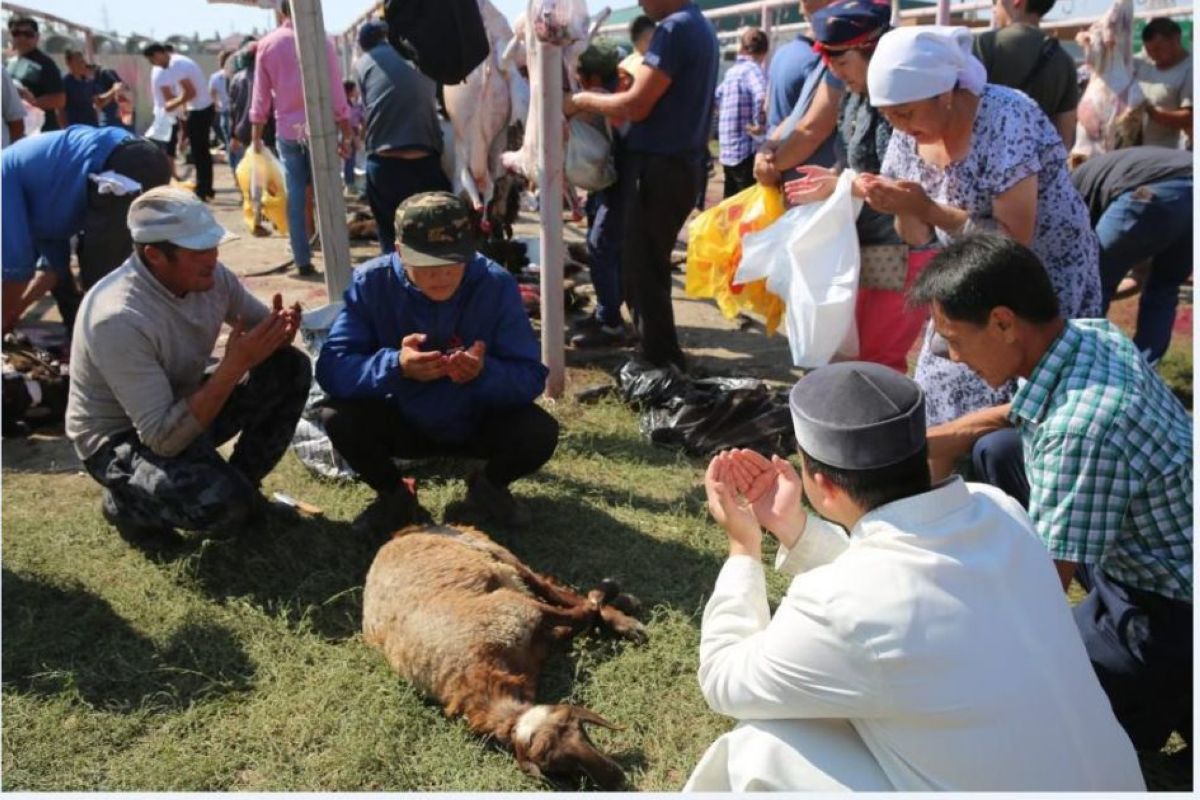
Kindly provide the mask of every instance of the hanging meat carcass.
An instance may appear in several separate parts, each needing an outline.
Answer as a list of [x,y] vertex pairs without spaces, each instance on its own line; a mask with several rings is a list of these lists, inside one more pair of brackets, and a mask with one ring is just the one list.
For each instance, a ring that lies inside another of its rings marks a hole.
[[[544,48],[532,25],[528,22],[531,13],[535,15],[542,6],[537,0],[532,0],[526,13],[520,14],[514,24],[515,35],[504,54],[503,60],[517,62],[524,57],[530,79],[530,100],[522,147],[518,150],[506,152],[502,155],[502,164],[507,169],[522,175],[533,185],[538,183],[537,162],[541,135],[540,124],[543,89],[540,84],[541,76],[541,60]],[[564,30],[555,33],[567,42],[561,48],[566,89],[573,93],[580,90],[577,73],[578,60],[611,12],[608,7],[603,8],[594,19],[588,16],[585,3],[579,2],[566,2],[571,14]]]
[[520,90],[514,89],[513,82],[523,80],[514,65],[502,63],[501,55],[512,39],[513,33],[504,16],[487,0],[479,0],[479,6],[491,49],[487,58],[471,72],[463,83],[444,86],[445,105],[453,128],[455,163],[453,178],[456,191],[465,191],[477,211],[482,211],[492,197],[496,178],[500,173],[500,156],[507,144],[507,130],[512,114],[512,96]]
[[1105,152],[1136,144],[1141,129],[1143,95],[1134,75],[1132,35],[1133,31],[1133,0],[1116,0],[1103,16],[1075,38],[1084,50],[1084,62],[1092,74],[1078,106],[1076,142],[1072,152],[1073,160],[1079,160]]

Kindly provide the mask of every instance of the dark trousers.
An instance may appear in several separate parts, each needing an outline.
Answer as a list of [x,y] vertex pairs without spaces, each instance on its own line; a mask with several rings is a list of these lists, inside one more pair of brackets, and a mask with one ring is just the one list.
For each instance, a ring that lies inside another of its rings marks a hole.
[[559,428],[557,420],[535,404],[486,412],[473,433],[461,445],[434,441],[404,421],[388,401],[381,399],[330,400],[325,401],[319,417],[335,449],[372,489],[381,494],[391,493],[400,486],[402,475],[392,458],[418,459],[438,456],[477,458],[486,460],[485,475],[494,486],[504,487],[516,479],[534,472],[550,459],[557,445]]
[[[1088,594],[1074,610],[1075,619],[1094,669],[1113,706],[1114,713],[1138,750],[1158,750],[1176,729],[1190,742],[1192,721],[1192,604],[1115,582],[1098,567],[1080,566],[1075,575]],[[980,438],[971,453],[977,479],[996,486],[1028,507],[1030,492],[1025,471],[1020,437],[1016,430],[1009,427]]]
[[366,159],[366,190],[368,202],[376,221],[381,252],[385,255],[392,254],[395,246],[395,213],[400,204],[409,197],[415,194],[428,191],[451,191],[451,185],[441,167],[440,159],[436,154],[418,159],[389,158],[373,154]]
[[752,154],[747,158],[735,165],[722,165],[724,174],[724,198],[727,199],[750,187],[755,184],[754,171],[754,155]]
[[187,130],[190,143],[193,161],[195,165],[196,184],[195,193],[202,198],[206,198],[213,193],[213,163],[210,145],[211,132],[215,116],[215,108],[210,105],[207,109],[189,111],[186,120]]
[[675,327],[671,295],[671,255],[679,232],[694,204],[701,185],[701,164],[679,158],[631,152],[626,159],[622,177],[622,202],[624,207],[623,280],[626,294],[641,341],[640,348],[642,357],[657,367],[674,363],[681,368],[685,366]]
[[621,325],[622,283],[621,269],[622,221],[620,183],[600,191],[589,193],[586,206],[588,221],[587,245],[589,257],[589,270],[596,296],[596,307],[595,316],[603,325],[616,326]]
[[[80,269],[80,278],[84,292],[128,259],[132,251],[132,240],[126,221],[129,207],[134,199],[134,195],[119,196],[99,193],[95,184],[89,182],[84,224],[77,251]],[[105,162],[104,169],[135,177],[143,184],[143,190],[169,183],[171,175],[169,162],[164,158],[150,159],[153,152],[147,153],[142,140],[129,139],[117,146]]]
[[1018,431],[1012,427],[998,430],[977,439],[972,449],[972,462],[976,480],[997,487],[1018,501],[1025,509],[1029,507],[1030,489],[1024,466],[1022,441]]
[[1158,751],[1175,730],[1190,744],[1192,735],[1193,665],[1193,604],[1131,587],[1112,579],[1097,567],[1078,569],[1076,577],[1089,593],[1073,611],[1090,659],[1118,719],[1138,751]]
[[[282,457],[290,443],[311,387],[311,360],[293,346],[281,349],[249,373],[246,383],[238,385],[207,431],[174,457],[154,453],[132,430],[112,438],[84,462],[87,472],[106,489],[104,503],[116,515],[137,524],[201,531],[244,521],[260,500],[258,485]],[[241,435],[227,463],[215,449],[240,432]]]

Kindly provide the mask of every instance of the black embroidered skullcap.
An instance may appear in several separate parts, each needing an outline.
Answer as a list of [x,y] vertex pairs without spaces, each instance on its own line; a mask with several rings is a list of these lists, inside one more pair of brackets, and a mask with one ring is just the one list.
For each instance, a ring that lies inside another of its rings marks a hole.
[[832,467],[851,470],[867,470],[890,466],[918,453],[926,443],[925,408],[923,391],[915,382],[890,368],[867,362],[845,362],[819,368],[798,381],[790,392],[790,405],[797,442],[801,450],[816,460]]

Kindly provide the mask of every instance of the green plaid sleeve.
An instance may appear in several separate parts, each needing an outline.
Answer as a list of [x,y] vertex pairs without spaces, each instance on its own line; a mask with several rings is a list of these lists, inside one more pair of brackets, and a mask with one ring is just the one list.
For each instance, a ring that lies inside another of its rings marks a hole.
[[1128,461],[1117,449],[1107,442],[1086,436],[1048,435],[1037,440],[1035,453],[1027,454],[1026,465],[1030,486],[1030,515],[1032,523],[1054,559],[1088,565],[1099,564],[1107,548],[1120,530],[1132,493]]

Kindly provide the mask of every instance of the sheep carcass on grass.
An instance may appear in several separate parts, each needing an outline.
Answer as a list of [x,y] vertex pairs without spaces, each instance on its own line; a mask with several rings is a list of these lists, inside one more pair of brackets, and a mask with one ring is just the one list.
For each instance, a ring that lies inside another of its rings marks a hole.
[[364,593],[363,626],[365,642],[381,650],[394,670],[443,705],[446,715],[464,717],[471,730],[492,737],[511,748],[521,769],[534,776],[559,779],[586,776],[600,788],[610,790],[623,786],[624,774],[620,766],[591,743],[584,724],[615,727],[594,712],[575,705],[535,705],[538,676],[551,646],[593,628],[637,642],[645,639],[645,628],[628,614],[637,603],[608,580],[584,597],[529,568],[506,549],[475,529],[432,525],[406,527],[380,549],[368,573]]

